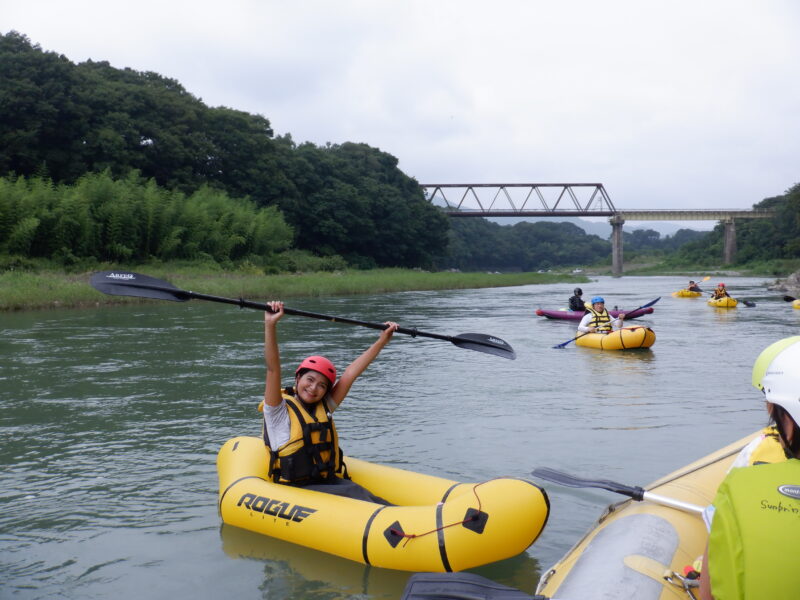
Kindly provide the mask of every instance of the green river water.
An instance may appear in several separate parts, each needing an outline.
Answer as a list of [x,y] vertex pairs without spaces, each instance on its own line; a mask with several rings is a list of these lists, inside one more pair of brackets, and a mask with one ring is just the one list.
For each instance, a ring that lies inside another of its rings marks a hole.
[[[121,598],[358,599],[399,598],[410,574],[368,567],[222,525],[217,512],[216,452],[230,436],[259,434],[258,402],[264,389],[262,313],[199,301],[180,304],[165,302],[123,307],[0,314],[0,457],[4,480],[0,496],[0,598],[53,599]],[[658,339],[651,350],[613,353],[575,347],[551,348],[575,336],[575,325],[536,317],[534,309],[563,307],[573,286],[567,284],[298,300],[288,303],[293,308],[369,321],[396,320],[404,326],[447,335],[469,332],[492,334],[509,342],[518,353],[515,361],[462,349],[444,341],[398,335],[357,383],[336,418],[344,449],[353,456],[463,481],[479,481],[502,475],[526,477],[535,466],[547,466],[586,476],[642,485],[764,425],[766,417],[757,392],[750,385],[750,368],[757,355],[767,344],[800,331],[800,312],[767,289],[763,278],[725,278],[732,295],[756,302],[753,308],[713,309],[702,299],[677,299],[669,295],[687,282],[677,277],[600,278],[582,286],[588,296],[603,294],[609,305],[631,310],[661,295],[653,314],[636,321],[653,327]],[[553,505],[549,523],[538,541],[522,555],[474,571],[532,594],[539,574],[566,552],[616,496],[598,489],[567,489],[544,484]],[[376,338],[375,330],[287,315],[280,325],[282,357],[287,368],[312,353],[328,355],[341,369]]]

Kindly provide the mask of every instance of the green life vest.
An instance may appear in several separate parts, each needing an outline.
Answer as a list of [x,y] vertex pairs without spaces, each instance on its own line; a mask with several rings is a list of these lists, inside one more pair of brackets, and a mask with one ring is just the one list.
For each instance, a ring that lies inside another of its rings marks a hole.
[[790,459],[784,462],[752,466],[733,470],[720,485],[714,503],[715,508],[709,540],[708,558],[712,592],[716,600],[739,600],[761,598],[773,600],[795,600],[800,594],[800,554],[797,549],[800,538],[800,460]]

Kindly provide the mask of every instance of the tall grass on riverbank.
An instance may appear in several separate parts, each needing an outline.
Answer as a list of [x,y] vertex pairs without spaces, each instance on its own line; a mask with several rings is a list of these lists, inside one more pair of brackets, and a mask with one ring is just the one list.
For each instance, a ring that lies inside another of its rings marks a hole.
[[[197,267],[159,265],[150,267],[136,267],[134,271],[165,280],[180,288],[206,294],[229,297],[241,297],[257,301],[295,297],[335,296],[421,290],[463,289],[513,286],[559,282],[580,283],[588,281],[587,277],[555,273],[511,273],[505,274],[445,272],[434,273],[402,269],[351,270],[331,273],[265,275],[261,273],[231,272],[207,270]],[[0,311],[153,302],[149,300],[122,296],[108,296],[97,291],[88,284],[91,273],[69,274],[54,272],[40,272],[36,273],[9,271],[0,274]],[[96,270],[108,270],[113,267],[101,267]]]

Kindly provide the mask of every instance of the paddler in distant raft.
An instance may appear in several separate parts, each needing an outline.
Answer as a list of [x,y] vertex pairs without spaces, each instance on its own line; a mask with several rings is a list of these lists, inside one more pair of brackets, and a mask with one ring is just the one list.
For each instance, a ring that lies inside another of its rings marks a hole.
[[570,311],[580,312],[584,312],[586,310],[584,302],[582,298],[583,290],[577,286],[574,290],[574,295],[570,297],[568,303],[568,307]]
[[800,539],[800,368],[800,336],[794,336],[772,344],[761,353],[755,362],[752,375],[752,384],[763,392],[772,425],[742,451],[733,466],[742,466],[746,468],[732,468],[718,489],[713,504],[706,512],[705,519],[711,521],[709,541],[703,559],[700,590],[702,600],[736,600],[753,598],[796,599],[800,592],[797,544]]
[[605,307],[604,297],[596,296],[591,299],[591,306],[586,308],[587,312],[583,317],[578,326],[578,331],[585,333],[609,333],[614,327],[621,328],[626,314],[621,312],[616,319],[612,319]]
[[703,291],[694,280],[690,280],[688,285],[686,289],[689,291],[702,293]]
[[725,283],[718,283],[716,288],[713,291],[711,295],[711,299],[715,300],[726,297],[730,297],[726,287]]
[[331,361],[321,356],[309,356],[296,368],[294,386],[281,390],[281,364],[278,348],[276,326],[285,313],[283,302],[273,301],[268,304],[272,312],[266,311],[264,317],[265,334],[264,351],[266,370],[264,401],[259,407],[264,412],[263,435],[269,456],[269,477],[276,482],[387,505],[386,501],[349,479],[338,443],[338,436],[331,416],[344,399],[355,381],[389,342],[399,324],[387,321],[378,339],[345,369],[338,381],[336,369]]

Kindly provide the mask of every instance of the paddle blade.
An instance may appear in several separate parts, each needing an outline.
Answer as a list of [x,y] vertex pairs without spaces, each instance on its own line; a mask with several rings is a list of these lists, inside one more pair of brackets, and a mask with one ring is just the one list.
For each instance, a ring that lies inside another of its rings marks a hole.
[[747,307],[755,307],[756,305],[756,303],[748,300],[742,300],[742,303]]
[[636,486],[630,486],[608,480],[594,480],[579,478],[569,474],[545,467],[534,469],[531,473],[534,477],[569,487],[580,488],[590,487],[603,489],[631,497],[636,500],[642,500],[643,496],[645,492],[643,488]]
[[641,306],[637,309],[636,310],[647,308],[654,305],[656,303],[661,299],[661,297],[657,297],[657,298],[646,304]]
[[516,358],[515,350],[505,341],[497,337],[478,333],[462,333],[449,339],[455,345],[467,349],[494,355],[513,360]]
[[551,347],[554,349],[560,349],[564,348],[570,343],[576,339],[578,338],[576,337]]
[[103,271],[94,273],[90,279],[90,284],[97,290],[110,295],[130,296],[183,302],[190,299],[190,295],[167,282],[144,275],[126,271],[114,270],[116,271]]
[[786,295],[782,297],[785,302],[793,302],[797,299],[795,297]]

